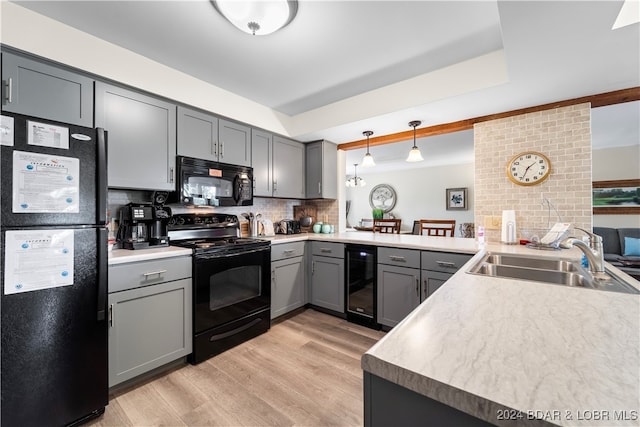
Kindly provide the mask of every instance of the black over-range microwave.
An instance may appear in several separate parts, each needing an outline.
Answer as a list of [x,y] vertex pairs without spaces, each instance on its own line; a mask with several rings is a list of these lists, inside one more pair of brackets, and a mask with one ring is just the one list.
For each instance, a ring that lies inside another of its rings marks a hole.
[[170,201],[195,206],[251,206],[253,202],[253,168],[226,164],[177,155],[177,190]]

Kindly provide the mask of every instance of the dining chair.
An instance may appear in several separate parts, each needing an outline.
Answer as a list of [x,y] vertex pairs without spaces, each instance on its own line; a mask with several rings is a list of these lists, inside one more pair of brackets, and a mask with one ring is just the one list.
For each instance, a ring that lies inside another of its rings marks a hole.
[[455,220],[438,220],[421,219],[419,222],[419,235],[435,236],[454,237],[455,233]]
[[392,233],[399,234],[401,226],[402,219],[374,219],[373,228],[373,232],[388,233]]

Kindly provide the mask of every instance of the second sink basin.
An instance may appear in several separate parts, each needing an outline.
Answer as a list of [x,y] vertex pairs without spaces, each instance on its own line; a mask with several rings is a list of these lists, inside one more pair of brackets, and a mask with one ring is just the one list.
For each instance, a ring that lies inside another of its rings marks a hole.
[[588,271],[577,263],[566,260],[534,257],[500,253],[488,253],[469,269],[468,273],[500,278],[517,279],[584,288],[634,294],[640,294],[638,290],[608,271],[604,279],[594,279]]
[[578,273],[563,271],[558,271],[535,268],[526,268],[488,263],[481,263],[474,272],[480,274],[496,277],[502,277],[528,280],[559,284],[571,286],[587,286],[590,279]]
[[532,268],[539,269],[566,272],[574,272],[578,271],[578,267],[572,262],[565,260],[559,260],[540,258],[527,257],[492,253],[485,258],[484,262],[497,265]]

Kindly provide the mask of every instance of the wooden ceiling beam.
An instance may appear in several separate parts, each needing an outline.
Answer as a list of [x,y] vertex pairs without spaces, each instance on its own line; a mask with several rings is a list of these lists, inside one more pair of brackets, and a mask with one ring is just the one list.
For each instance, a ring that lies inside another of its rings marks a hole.
[[[561,101],[494,114],[443,124],[416,129],[416,138],[428,137],[460,131],[473,129],[474,124],[487,121],[505,118],[529,113],[580,104],[590,102],[593,109],[594,108],[640,100],[640,86],[631,88]],[[402,132],[370,138],[369,142],[370,146],[375,146],[410,140],[413,138],[413,130],[408,130]],[[351,150],[366,147],[367,139],[363,139],[337,145],[338,149],[345,150]]]

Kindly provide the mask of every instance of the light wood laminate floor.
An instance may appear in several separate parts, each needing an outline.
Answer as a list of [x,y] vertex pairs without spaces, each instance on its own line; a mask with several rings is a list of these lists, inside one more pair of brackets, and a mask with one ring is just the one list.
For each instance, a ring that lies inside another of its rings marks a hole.
[[270,327],[268,332],[197,365],[184,365],[150,381],[112,396],[103,416],[88,425],[94,426],[357,426],[363,424],[363,416],[361,355],[385,334],[309,309]]

